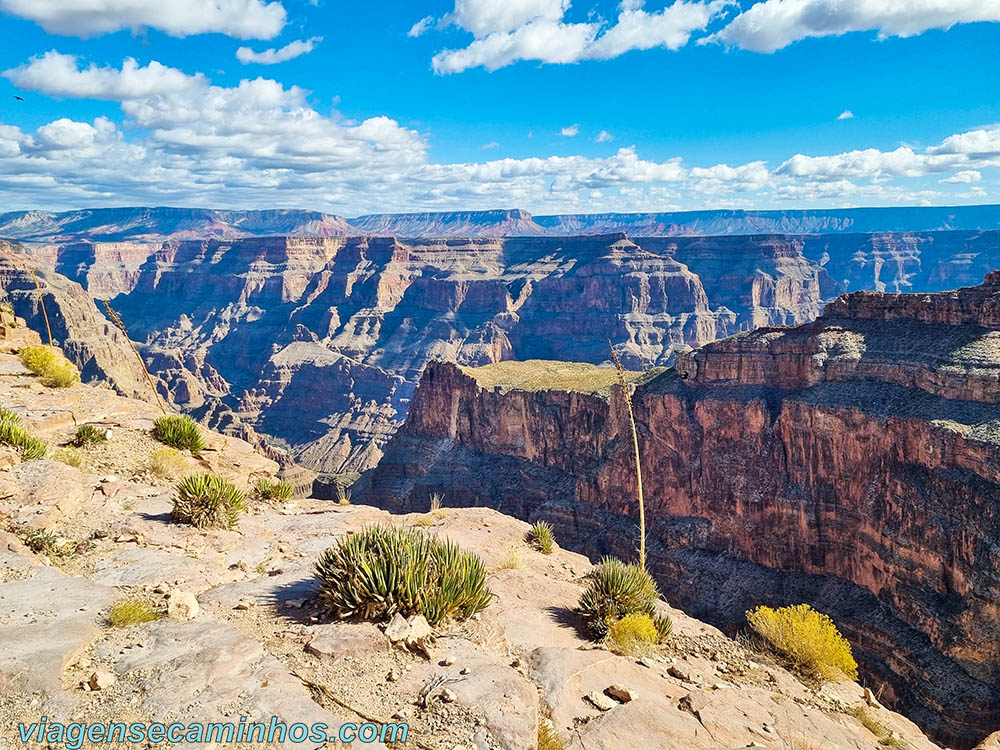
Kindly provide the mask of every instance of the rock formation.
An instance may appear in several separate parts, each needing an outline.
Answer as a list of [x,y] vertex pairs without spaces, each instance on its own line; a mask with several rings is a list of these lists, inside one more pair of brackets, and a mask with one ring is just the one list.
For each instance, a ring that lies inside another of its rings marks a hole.
[[[934,294],[905,295],[859,292],[838,298],[815,322],[791,328],[766,327],[678,354],[676,367],[650,377],[635,390],[652,565],[672,604],[727,628],[742,626],[744,612],[754,605],[808,602],[835,618],[854,645],[866,680],[887,701],[946,744],[967,747],[1000,727],[1000,296],[1000,273],[991,273],[983,285]],[[420,509],[431,491],[443,491],[452,505],[488,505],[521,518],[551,520],[560,539],[590,556],[634,554],[636,502],[629,427],[617,386],[609,394],[480,386],[478,369],[437,362],[426,369],[402,430],[393,438],[373,476],[368,501],[395,511]]]
[[[658,614],[671,616],[674,630],[666,646],[640,659],[618,655],[583,637],[573,611],[591,567],[586,558],[560,548],[546,556],[524,543],[527,524],[489,510],[445,508],[432,515],[393,516],[375,508],[299,498],[278,507],[252,501],[237,530],[203,530],[172,521],[172,478],[150,472],[150,458],[160,446],[149,434],[156,407],[93,385],[46,389],[9,351],[39,339],[30,329],[0,327],[0,403],[17,413],[32,434],[48,443],[52,452],[73,438],[77,424],[98,424],[113,431],[108,441],[82,451],[79,467],[48,458],[22,461],[11,448],[0,448],[0,746],[37,750],[64,742],[22,740],[18,725],[89,723],[241,723],[324,723],[332,733],[346,721],[407,723],[408,735],[392,746],[526,750],[537,747],[540,722],[547,722],[570,750],[616,750],[626,737],[639,747],[682,747],[696,750],[760,745],[791,750],[818,736],[838,747],[868,748],[887,738],[918,750],[936,750],[913,723],[883,707],[856,683],[839,681],[814,691],[765,654],[750,651],[715,629],[660,602]],[[416,617],[399,632],[383,623],[334,620],[318,598],[312,566],[324,548],[372,523],[411,525],[441,535],[482,556],[493,597],[485,612],[464,623],[445,621],[433,630],[424,622],[417,652],[403,647],[419,627]],[[278,467],[238,439],[205,431],[207,447],[198,458],[184,454],[179,471],[210,470],[246,488]],[[114,607],[127,602],[147,615],[124,626],[111,615]],[[385,749],[383,742],[280,744],[282,748],[322,746]],[[514,548],[521,562],[515,568],[504,562]],[[222,737],[205,745],[236,747]]]

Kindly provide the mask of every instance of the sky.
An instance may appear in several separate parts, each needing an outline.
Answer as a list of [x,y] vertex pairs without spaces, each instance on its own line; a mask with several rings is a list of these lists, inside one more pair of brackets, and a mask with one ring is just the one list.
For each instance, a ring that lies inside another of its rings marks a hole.
[[309,208],[346,216],[383,212],[522,208],[535,213],[1000,203],[1000,0],[621,0],[443,0],[436,2],[313,0],[0,0],[0,211],[146,205],[228,208]]

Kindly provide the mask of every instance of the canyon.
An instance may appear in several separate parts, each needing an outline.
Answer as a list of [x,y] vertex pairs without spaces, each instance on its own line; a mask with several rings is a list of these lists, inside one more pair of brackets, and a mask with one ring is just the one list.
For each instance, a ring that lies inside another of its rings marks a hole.
[[[399,240],[391,237],[299,235],[161,239],[179,226],[194,232],[208,213],[214,228],[307,231],[316,216],[296,217],[293,212],[192,212],[162,224],[159,213],[120,212],[48,216],[45,226],[66,239],[85,226],[112,240],[6,242],[8,249],[53,277],[65,277],[95,298],[108,300],[121,314],[166,402],[260,447],[324,473],[362,472],[376,465],[386,441],[402,423],[417,380],[428,360],[447,359],[465,365],[534,358],[605,363],[609,338],[629,368],[641,369],[673,363],[676,353],[758,326],[799,324],[815,319],[824,304],[846,290],[933,291],[974,283],[1000,262],[1000,231],[961,230],[915,232],[689,237],[633,237],[622,233],[565,237],[478,237]],[[14,300],[18,313],[35,323],[37,314],[27,293]],[[119,376],[136,392],[143,382],[129,365]],[[95,319],[75,328],[78,333],[105,322]],[[478,217],[466,212],[464,230]],[[102,373],[115,382],[114,365]]]
[[[639,376],[633,394],[645,489],[649,563],[670,603],[731,632],[742,626],[745,611],[758,604],[809,603],[832,616],[854,646],[866,683],[941,743],[966,748],[1000,727],[1000,361],[1000,272],[993,272],[980,285],[932,294],[851,293],[835,300],[816,321],[793,327],[766,326],[677,354],[675,366]],[[494,365],[476,368],[435,361],[426,368],[402,429],[393,437],[371,479],[365,501],[396,512],[426,509],[430,492],[443,492],[451,506],[486,506],[523,519],[551,521],[564,544],[595,559],[608,553],[633,558],[637,545],[636,481],[629,423],[620,388],[566,388],[538,362],[507,363],[504,378],[497,379]],[[595,387],[605,380],[594,366]]]

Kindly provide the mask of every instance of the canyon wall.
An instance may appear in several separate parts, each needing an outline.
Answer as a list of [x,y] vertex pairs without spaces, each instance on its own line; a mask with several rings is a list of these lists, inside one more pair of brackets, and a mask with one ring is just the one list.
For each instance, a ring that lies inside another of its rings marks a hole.
[[391,238],[280,237],[150,243],[80,243],[36,248],[32,257],[88,285],[97,294],[111,296],[171,403],[221,428],[226,419],[277,437],[301,463],[325,472],[360,471],[375,465],[386,440],[401,424],[416,383],[427,362],[437,357],[475,366],[508,359],[547,358],[601,362],[608,358],[607,340],[613,340],[627,365],[641,369],[671,361],[674,353],[761,324],[794,323],[812,319],[839,288],[819,265],[802,256],[800,244],[777,238],[752,243],[729,237],[650,250],[621,234],[601,237],[449,239],[401,242]]
[[[947,293],[903,295],[864,292],[847,295],[828,306],[818,321],[792,328],[766,327],[678,354],[676,366],[645,378],[633,396],[640,435],[651,567],[671,603],[728,628],[740,628],[746,610],[758,604],[810,603],[833,617],[852,643],[866,683],[943,743],[966,748],[1000,726],[1000,383],[1000,273],[993,273],[984,284]],[[366,501],[395,510],[426,510],[430,492],[444,492],[448,505],[487,505],[526,519],[552,521],[559,541],[595,558],[607,553],[633,557],[637,546],[635,483],[630,431],[619,389],[594,393],[542,389],[525,373],[532,387],[480,385],[483,369],[433,362],[424,373],[403,427],[390,442],[371,479]]]
[[[374,466],[388,437],[400,426],[423,366],[434,357],[472,366],[510,359],[546,358],[601,363],[608,359],[607,340],[613,340],[627,367],[644,368],[671,363],[676,352],[759,326],[799,324],[814,319],[827,301],[848,290],[929,291],[971,282],[1000,262],[1000,232],[952,231],[864,234],[661,237],[591,236],[401,240],[385,237],[252,237],[194,240],[125,239],[28,245],[33,262],[81,284],[93,296],[113,299],[171,404],[250,441],[249,428],[270,434],[298,460],[324,472],[359,471]],[[225,226],[271,226],[260,216]],[[308,396],[321,385],[328,395],[320,400]],[[448,219],[482,220],[472,212]]]

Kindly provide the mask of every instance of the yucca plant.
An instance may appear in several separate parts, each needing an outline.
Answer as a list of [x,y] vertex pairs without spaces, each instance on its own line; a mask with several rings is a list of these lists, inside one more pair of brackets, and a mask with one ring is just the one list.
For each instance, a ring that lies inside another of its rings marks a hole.
[[492,595],[485,582],[486,574],[485,566],[479,557],[463,550],[451,541],[438,539],[413,528],[372,525],[344,538],[323,553],[316,565],[315,573],[320,585],[320,597],[329,612],[339,618],[357,616],[367,619],[386,619],[398,612],[404,616],[422,614],[432,626],[450,618],[464,620],[481,611],[489,604]]
[[29,435],[22,425],[20,418],[15,416],[15,420],[0,420],[0,444],[11,446],[19,453],[24,460],[40,459],[46,457],[47,445],[42,441]]
[[527,540],[535,545],[539,550],[545,554],[552,554],[554,547],[554,539],[553,528],[551,524],[545,521],[537,521],[530,529],[527,534]]
[[0,422],[9,422],[19,426],[23,425],[22,418],[16,412],[4,407],[0,407]]
[[205,447],[205,443],[196,422],[188,416],[171,415],[158,418],[154,421],[153,434],[154,438],[168,446],[182,450],[189,450],[193,453],[197,453]]
[[244,494],[226,479],[217,475],[206,473],[187,475],[175,485],[176,494],[173,503],[172,517],[178,521],[190,524],[198,528],[215,528],[232,529],[238,526],[240,517],[245,507]]
[[25,545],[34,552],[41,554],[54,555],[59,551],[58,537],[52,532],[44,528],[39,528],[27,535],[24,540]]
[[285,480],[271,480],[266,478],[262,478],[256,483],[255,488],[259,499],[266,501],[283,501],[291,499],[294,493],[294,488],[292,484]]
[[78,427],[73,443],[78,447],[87,448],[106,441],[106,430],[90,424],[86,424]]
[[616,558],[606,557],[592,574],[589,585],[580,598],[578,609],[588,630],[598,639],[606,637],[610,624],[632,614],[644,614],[653,619],[657,630],[665,638],[670,632],[669,618],[657,618],[655,605],[659,597],[658,588],[649,573],[637,565],[629,565]]

